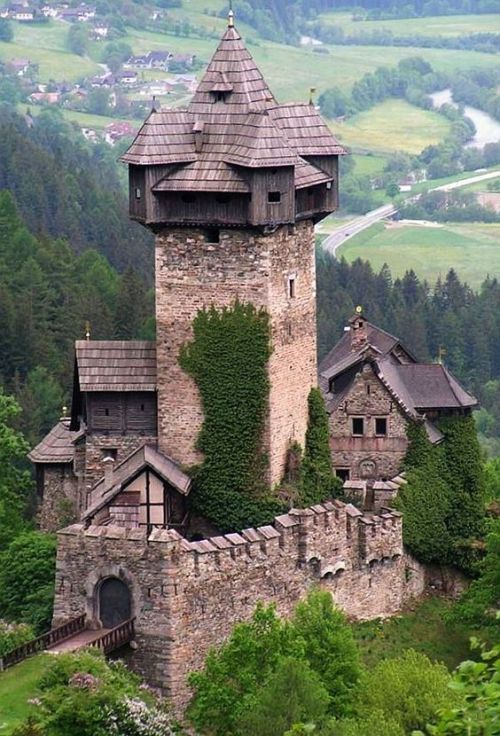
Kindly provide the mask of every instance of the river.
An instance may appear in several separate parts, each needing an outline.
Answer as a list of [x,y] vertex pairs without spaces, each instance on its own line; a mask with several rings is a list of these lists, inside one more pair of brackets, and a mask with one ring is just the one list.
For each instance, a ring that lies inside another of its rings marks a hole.
[[[486,144],[500,142],[500,123],[484,111],[466,105],[464,108],[464,114],[472,120],[476,128],[476,136],[466,145],[469,147],[483,148]],[[438,108],[445,103],[459,107],[454,103],[450,89],[446,89],[430,94],[434,107]]]

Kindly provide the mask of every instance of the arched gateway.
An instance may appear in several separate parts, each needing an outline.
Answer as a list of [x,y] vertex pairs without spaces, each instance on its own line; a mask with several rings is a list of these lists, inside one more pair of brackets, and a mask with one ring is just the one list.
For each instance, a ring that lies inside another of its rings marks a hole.
[[131,598],[130,591],[126,583],[115,577],[105,578],[99,585],[98,591],[99,618],[104,628],[113,628],[117,626],[131,618]]

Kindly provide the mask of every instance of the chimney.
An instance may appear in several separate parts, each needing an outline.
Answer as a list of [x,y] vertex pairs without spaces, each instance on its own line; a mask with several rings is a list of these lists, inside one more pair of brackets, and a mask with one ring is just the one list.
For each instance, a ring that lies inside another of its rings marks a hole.
[[204,122],[202,121],[196,121],[193,126],[193,130],[195,141],[195,151],[198,153],[202,151],[203,144]]
[[114,469],[115,459],[111,455],[107,455],[103,460],[104,471],[105,491],[109,490],[113,485],[114,475]]
[[351,352],[359,352],[368,345],[366,323],[366,321],[362,313],[362,307],[358,306],[356,309],[356,313],[350,318],[349,323],[351,335]]

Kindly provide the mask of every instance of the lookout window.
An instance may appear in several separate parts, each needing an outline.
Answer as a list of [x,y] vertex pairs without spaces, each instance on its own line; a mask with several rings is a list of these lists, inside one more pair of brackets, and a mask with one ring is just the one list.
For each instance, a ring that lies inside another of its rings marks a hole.
[[211,228],[206,231],[206,241],[207,243],[216,244],[220,243],[220,230],[217,228]]
[[377,417],[375,420],[375,432],[377,436],[387,436],[387,419],[384,417]]
[[281,201],[281,192],[279,191],[270,191],[268,194],[268,202],[271,203],[280,203]]
[[296,280],[295,276],[292,276],[288,278],[288,297],[291,298],[295,298],[296,294]]
[[138,200],[142,199],[141,198],[141,189],[140,187],[136,187],[135,190],[135,198]]
[[361,417],[352,417],[352,432],[353,436],[364,436],[364,419]]

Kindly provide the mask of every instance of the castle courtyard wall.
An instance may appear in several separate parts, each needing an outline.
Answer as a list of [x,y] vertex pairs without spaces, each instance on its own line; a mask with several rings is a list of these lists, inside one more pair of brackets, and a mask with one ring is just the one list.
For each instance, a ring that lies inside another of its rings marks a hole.
[[385,512],[378,516],[365,517],[355,507],[336,501],[277,517],[273,525],[190,543],[172,530],[155,530],[147,540],[144,530],[108,526],[84,528],[78,525],[60,531],[57,563],[54,625],[83,613],[98,627],[97,585],[104,577],[114,576],[124,579],[132,592],[137,646],[130,663],[151,684],[161,688],[172,700],[177,712],[181,713],[191,696],[185,680],[188,673],[202,666],[207,650],[227,638],[235,622],[250,618],[258,601],[276,604],[279,614],[289,616],[296,602],[315,584],[330,591],[334,599],[353,619],[367,619],[397,613],[408,597],[418,594],[424,583],[414,576],[409,584],[402,544],[401,516],[396,512]]

